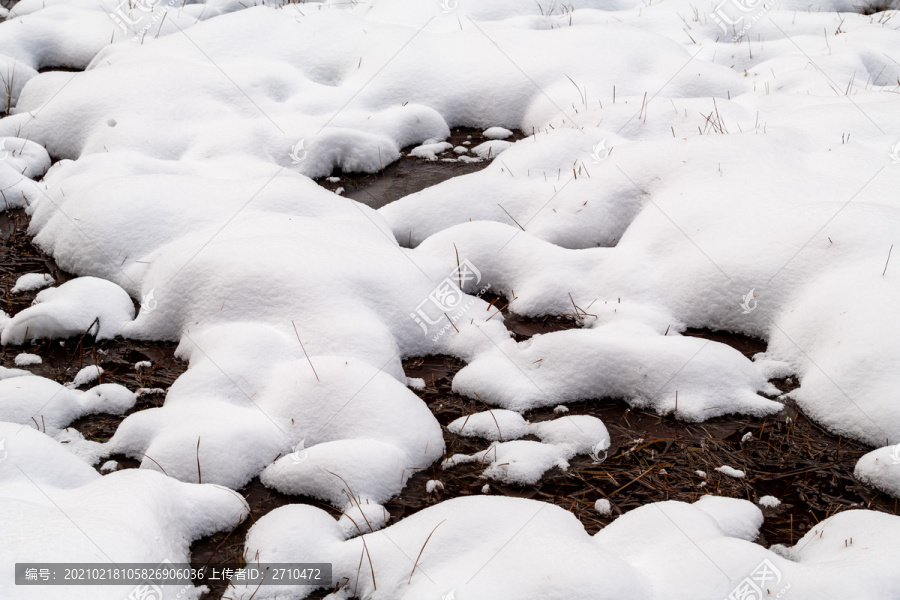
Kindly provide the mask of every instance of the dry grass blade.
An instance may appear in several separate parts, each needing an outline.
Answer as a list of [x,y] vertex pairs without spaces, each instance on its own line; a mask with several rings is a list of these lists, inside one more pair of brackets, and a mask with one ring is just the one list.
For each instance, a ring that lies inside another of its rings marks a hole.
[[411,584],[411,579],[417,567],[419,560],[421,557],[428,542],[438,527],[446,521],[446,518],[436,525],[429,535],[426,539],[419,553],[415,562],[408,581],[408,585]]
[[298,331],[295,324],[292,319],[292,325],[295,331],[295,333],[303,351],[312,369],[317,381],[321,381],[320,380],[308,354],[305,349],[300,338]]

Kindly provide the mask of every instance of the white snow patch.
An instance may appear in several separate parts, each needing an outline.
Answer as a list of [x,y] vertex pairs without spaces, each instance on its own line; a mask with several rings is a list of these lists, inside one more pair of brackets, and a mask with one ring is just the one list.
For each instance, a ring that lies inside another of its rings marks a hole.
[[42,289],[54,284],[55,280],[50,274],[44,273],[30,273],[22,275],[18,278],[15,285],[9,292],[14,294]]
[[723,465],[715,469],[715,470],[727,476],[734,478],[743,478],[747,475],[744,471],[737,469],[727,465]]
[[16,366],[28,366],[42,364],[42,359],[39,355],[26,353],[20,353],[15,357],[15,361]]
[[611,514],[612,510],[612,505],[608,499],[599,499],[595,502],[594,506],[594,510],[602,516],[607,516]]
[[761,506],[767,508],[775,508],[781,505],[781,501],[777,497],[769,495],[766,495],[759,498],[758,503]]
[[89,333],[94,334],[97,339],[109,339],[122,332],[123,326],[134,318],[134,307],[131,299],[125,291],[114,283],[94,277],[81,277],[69,281],[56,288],[45,289],[38,293],[32,306],[21,311],[12,318],[3,330],[0,340],[4,344],[23,344],[26,334],[29,340],[48,338],[62,338]]
[[854,475],[861,481],[885,492],[896,498],[900,498],[900,443],[875,449],[861,457],[855,466]]
[[501,127],[491,127],[483,131],[483,135],[486,139],[493,140],[502,140],[511,137],[514,133],[508,129]]
[[104,370],[100,365],[88,365],[79,370],[72,381],[66,387],[76,388],[88,384],[100,378]]

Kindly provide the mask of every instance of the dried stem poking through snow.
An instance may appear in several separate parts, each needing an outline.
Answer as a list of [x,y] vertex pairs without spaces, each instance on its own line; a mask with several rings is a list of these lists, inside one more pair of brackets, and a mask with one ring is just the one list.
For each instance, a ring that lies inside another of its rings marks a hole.
[[308,354],[305,349],[305,348],[300,339],[299,333],[293,320],[292,321],[292,325],[295,331],[296,336],[306,357],[317,380],[320,382],[320,380]]
[[446,518],[436,525],[426,539],[419,553],[415,562],[408,581],[408,585],[411,584],[411,579],[417,567],[419,560],[421,557],[428,542],[438,527],[446,521]]

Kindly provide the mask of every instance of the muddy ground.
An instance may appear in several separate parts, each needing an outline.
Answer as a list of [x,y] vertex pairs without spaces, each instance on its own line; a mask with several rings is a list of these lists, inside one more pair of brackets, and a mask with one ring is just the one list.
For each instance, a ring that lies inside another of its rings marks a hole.
[[[502,485],[482,479],[479,464],[460,465],[444,470],[438,464],[413,476],[400,495],[386,505],[393,523],[441,500],[480,493],[487,482],[490,494],[530,498],[551,502],[571,511],[593,534],[622,513],[645,504],[663,500],[694,501],[706,493],[757,501],[762,495],[774,495],[783,501],[779,508],[762,510],[766,517],[758,542],[763,545],[795,543],[812,525],[842,510],[862,507],[899,515],[897,501],[856,481],[852,474],[856,461],[869,450],[866,446],[826,433],[788,402],[783,414],[763,419],[742,417],[717,418],[700,424],[689,424],[642,410],[633,410],[622,399],[604,398],[569,404],[569,415],[588,414],[604,420],[613,441],[606,460],[598,465],[582,455],[572,460],[568,471],[553,469],[535,486]],[[0,364],[13,368],[15,356],[23,350],[41,355],[44,364],[27,368],[36,374],[67,383],[81,367],[97,363],[105,369],[101,381],[120,383],[133,390],[140,388],[167,389],[187,366],[174,357],[176,344],[117,339],[98,342],[87,336],[33,344],[25,348],[1,347]],[[452,177],[486,167],[488,163],[428,162],[406,157],[375,175],[334,174],[341,180],[319,182],[330,189],[345,187],[346,195],[376,206]],[[463,363],[449,356],[410,357],[403,362],[408,376],[424,378],[427,388],[417,392],[444,428],[447,455],[478,452],[488,447],[489,442],[450,434],[445,427],[456,418],[487,409],[483,404],[452,393],[451,380]],[[9,293],[17,277],[28,272],[49,272],[59,283],[72,278],[31,243],[27,235],[28,217],[23,211],[0,212],[0,300],[6,313],[13,314],[29,306],[37,292],[13,295]],[[287,496],[263,487],[257,478],[239,491],[251,505],[251,517],[233,530],[197,541],[191,546],[194,566],[242,562],[244,537],[251,524],[277,507],[292,503],[314,504],[338,516],[338,511],[312,498]],[[532,335],[575,327],[568,317],[523,318],[503,310],[507,325],[520,342]],[[92,415],[71,424],[88,439],[105,442],[115,431],[123,416]],[[749,357],[766,348],[762,341],[722,332],[689,329],[686,334],[726,343]],[[454,131],[450,142],[480,144],[480,131],[460,128]],[[163,404],[164,393],[143,394],[130,413]],[[525,418],[533,422],[559,417],[550,408],[526,412]],[[714,470],[724,464],[746,471],[746,479],[732,479]],[[613,514],[605,518],[593,510],[595,500],[606,497],[612,504]],[[432,495],[424,490],[429,479],[441,479],[444,489]],[[214,587],[205,599],[229,598],[223,585]],[[797,383],[790,378],[772,382],[784,392],[794,389]],[[115,455],[122,468],[136,468],[138,461]],[[134,363],[149,360],[153,366],[145,372],[136,372]],[[706,471],[706,479],[695,474],[696,470]],[[325,590],[310,597],[321,598]]]

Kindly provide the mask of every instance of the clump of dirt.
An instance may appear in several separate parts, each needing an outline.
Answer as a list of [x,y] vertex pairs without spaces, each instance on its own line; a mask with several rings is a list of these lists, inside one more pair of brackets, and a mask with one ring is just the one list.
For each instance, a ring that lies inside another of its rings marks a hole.
[[[482,160],[478,162],[470,162],[459,160],[459,156],[451,149],[439,156],[438,161],[430,161],[408,155],[413,146],[403,149],[404,156],[399,160],[384,167],[378,173],[368,174],[334,172],[331,177],[315,180],[322,186],[332,191],[343,188],[342,195],[377,209],[404,196],[417,192],[451,178],[476,172],[488,167],[491,160]],[[470,149],[488,140],[484,138],[482,130],[468,127],[452,129],[450,137],[446,141],[456,147],[462,146]],[[507,139],[511,142],[524,138],[525,134],[520,131],[513,131],[513,137]],[[470,152],[465,155],[470,159],[476,157]]]

